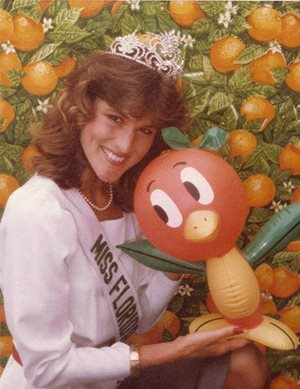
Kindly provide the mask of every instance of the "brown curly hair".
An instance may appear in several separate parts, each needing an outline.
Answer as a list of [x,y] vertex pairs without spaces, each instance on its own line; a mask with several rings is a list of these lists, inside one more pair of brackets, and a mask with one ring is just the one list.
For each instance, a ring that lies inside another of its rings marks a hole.
[[[186,130],[188,123],[188,113],[183,94],[177,91],[174,81],[157,72],[131,60],[107,53],[97,52],[84,61],[67,79],[55,106],[46,116],[43,126],[32,131],[33,140],[42,155],[34,159],[35,168],[38,174],[51,178],[61,187],[66,189],[79,186],[81,176],[85,168],[89,165],[81,146],[80,139],[81,129],[94,118],[94,107],[96,99],[101,99],[121,113],[126,111],[133,117],[140,118],[147,115],[151,117],[155,126],[160,129],[165,127],[174,126]],[[143,168],[166,147],[159,131],[154,140],[152,147],[142,161],[126,172],[115,186],[115,199],[124,211],[132,210],[132,196],[137,178]]]

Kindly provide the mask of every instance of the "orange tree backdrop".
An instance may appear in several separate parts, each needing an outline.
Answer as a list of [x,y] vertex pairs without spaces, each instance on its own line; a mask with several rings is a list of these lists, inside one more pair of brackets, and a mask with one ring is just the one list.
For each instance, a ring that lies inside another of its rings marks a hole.
[[[177,80],[177,87],[184,92],[189,104],[193,122],[189,135],[196,143],[210,127],[218,126],[229,132],[229,139],[221,154],[235,168],[244,184],[251,210],[238,244],[242,249],[268,219],[281,208],[300,199],[300,3],[291,1],[261,2],[249,1],[156,1],[134,0],[112,1],[90,0],[0,0],[0,218],[10,194],[32,175],[31,157],[37,152],[30,144],[30,125],[42,122],[45,114],[52,106],[65,78],[83,58],[94,50],[105,50],[116,36],[138,31],[160,32],[174,30],[178,33],[185,55],[185,71],[183,77]],[[262,293],[265,313],[284,320],[295,332],[300,333],[299,264],[300,241],[296,241],[274,257],[265,259],[265,263],[255,269]],[[197,276],[186,276],[160,323],[148,333],[135,339],[141,343],[171,339],[179,333],[185,333],[192,318],[215,308],[208,292],[204,273]],[[300,350],[289,352],[266,350],[273,380],[270,387],[291,387],[299,374]],[[11,351],[11,338],[5,323],[2,303],[0,313],[1,327],[0,346],[1,366],[4,366]]]

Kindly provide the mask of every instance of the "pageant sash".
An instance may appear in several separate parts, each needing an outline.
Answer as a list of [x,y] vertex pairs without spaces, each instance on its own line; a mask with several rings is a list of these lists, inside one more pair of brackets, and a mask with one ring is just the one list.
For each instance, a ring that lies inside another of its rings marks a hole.
[[66,193],[69,198],[75,206],[72,209],[72,214],[76,222],[78,233],[79,243],[90,263],[97,273],[101,282],[106,299],[110,308],[115,329],[116,339],[120,341],[125,341],[137,329],[141,313],[141,309],[138,300],[135,288],[125,268],[119,259],[116,250],[109,245],[108,240],[101,226],[101,222],[95,221],[91,221],[91,217],[81,212],[74,203],[74,198]]

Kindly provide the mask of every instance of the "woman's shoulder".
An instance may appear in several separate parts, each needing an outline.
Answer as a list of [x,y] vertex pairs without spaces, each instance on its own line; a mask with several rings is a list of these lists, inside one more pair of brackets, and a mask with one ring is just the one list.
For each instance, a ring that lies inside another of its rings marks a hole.
[[46,177],[34,175],[23,185],[11,194],[5,207],[5,213],[14,214],[18,214],[21,219],[23,214],[24,216],[33,215],[36,219],[39,215],[44,218],[48,215],[58,213],[63,209],[63,202],[64,198],[62,189],[52,180]]

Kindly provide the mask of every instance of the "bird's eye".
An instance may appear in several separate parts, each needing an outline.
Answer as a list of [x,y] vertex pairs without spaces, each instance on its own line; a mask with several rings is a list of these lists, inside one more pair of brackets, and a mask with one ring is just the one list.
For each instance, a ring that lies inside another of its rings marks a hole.
[[191,196],[197,201],[201,204],[206,205],[210,204],[214,199],[214,193],[210,185],[206,179],[197,169],[190,167],[185,167],[181,172],[180,176],[184,186]]
[[178,208],[172,199],[162,190],[156,189],[151,193],[150,198],[151,203],[153,207],[157,214],[164,223],[170,227],[173,228],[179,227],[182,223],[183,218]]

